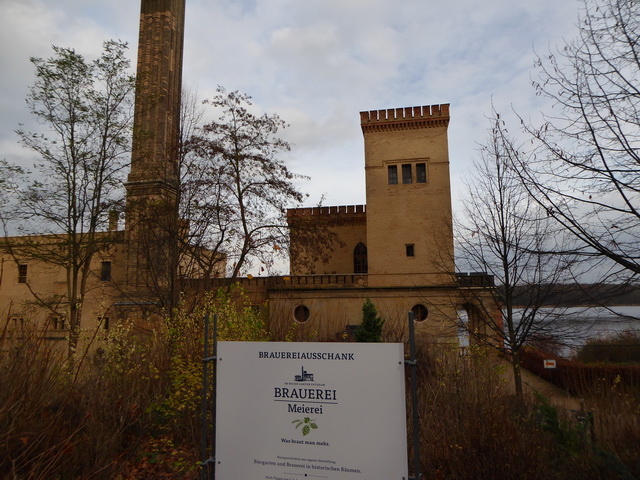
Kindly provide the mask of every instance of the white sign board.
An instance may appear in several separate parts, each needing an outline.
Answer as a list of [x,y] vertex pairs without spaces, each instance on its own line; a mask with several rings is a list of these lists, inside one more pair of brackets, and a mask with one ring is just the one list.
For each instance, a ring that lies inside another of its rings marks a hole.
[[216,480],[278,480],[333,479],[389,480],[407,478],[406,411],[403,344],[254,342],[219,342],[217,366]]
[[556,367],[556,360],[554,359],[545,359],[543,360],[544,368],[547,369],[555,369]]

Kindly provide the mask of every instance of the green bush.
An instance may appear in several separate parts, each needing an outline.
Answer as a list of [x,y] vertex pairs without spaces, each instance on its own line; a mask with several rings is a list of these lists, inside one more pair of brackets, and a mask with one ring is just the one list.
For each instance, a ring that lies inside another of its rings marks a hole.
[[216,317],[218,340],[227,341],[264,341],[269,339],[262,313],[253,307],[247,295],[239,288],[233,288],[229,291],[223,290],[207,296],[202,305],[191,311],[177,311],[172,319],[165,320],[165,327],[162,331],[164,342],[170,346],[171,356],[164,379],[168,384],[160,401],[152,404],[148,410],[155,419],[154,431],[164,434],[171,434],[178,442],[191,444],[197,446],[200,434],[200,412],[201,406],[204,345],[204,319],[207,315],[210,320],[209,336],[212,342],[213,321]]
[[355,331],[354,337],[357,342],[382,342],[382,329],[385,321],[380,317],[374,304],[367,298],[363,304],[362,311],[362,322]]

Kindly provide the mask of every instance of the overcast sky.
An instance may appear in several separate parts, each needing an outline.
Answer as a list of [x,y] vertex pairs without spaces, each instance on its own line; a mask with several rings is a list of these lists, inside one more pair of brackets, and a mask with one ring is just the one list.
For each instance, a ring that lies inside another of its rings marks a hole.
[[[300,187],[310,194],[308,205],[316,205],[323,193],[327,205],[364,204],[363,140],[359,124],[359,112],[363,110],[446,103],[452,104],[449,140],[454,203],[462,193],[460,178],[469,172],[470,161],[476,154],[476,143],[485,140],[492,100],[499,112],[514,108],[525,117],[534,116],[541,106],[530,85],[535,50],[541,54],[575,35],[579,0],[452,0],[435,2],[422,0],[187,0],[184,70],[184,86],[204,97],[212,97],[218,84],[250,94],[260,112],[277,113],[291,125],[282,135],[294,145],[286,160],[293,171],[312,177]],[[2,27],[0,31],[0,159],[25,162],[31,154],[20,147],[14,132],[19,123],[31,122],[23,99],[34,79],[30,56],[50,57],[52,45],[71,47],[91,58],[99,52],[103,39],[120,39],[129,42],[132,61],[136,58],[140,2],[136,0],[0,0]]]

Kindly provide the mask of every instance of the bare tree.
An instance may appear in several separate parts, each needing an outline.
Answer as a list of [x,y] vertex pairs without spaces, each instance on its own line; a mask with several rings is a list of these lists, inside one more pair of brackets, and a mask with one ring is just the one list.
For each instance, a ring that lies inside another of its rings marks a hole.
[[16,130],[22,144],[40,157],[33,175],[28,175],[22,188],[18,189],[12,213],[19,222],[13,231],[28,237],[6,237],[4,247],[17,257],[62,267],[66,273],[66,304],[70,333],[68,352],[71,360],[78,344],[83,304],[93,256],[111,246],[113,239],[107,231],[108,212],[120,206],[123,197],[122,182],[130,146],[134,77],[129,73],[130,63],[126,56],[126,44],[116,41],[103,43],[103,52],[99,58],[90,62],[71,48],[53,47],[54,55],[49,59],[31,58],[36,70],[36,81],[31,87],[26,100],[31,113],[43,127],[37,131]]
[[[311,248],[315,259],[328,255],[336,238],[325,226],[298,221],[295,226],[287,225],[286,209],[300,203],[306,196],[297,189],[293,181],[306,178],[292,173],[277,156],[289,150],[289,144],[278,137],[278,131],[286,125],[277,115],[255,115],[249,111],[251,104],[249,96],[218,87],[218,95],[210,101],[199,102],[195,94],[186,91],[182,93],[180,145],[178,156],[180,186],[178,191],[179,223],[176,254],[177,282],[168,286],[150,276],[146,289],[151,303],[161,305],[171,316],[178,299],[183,307],[195,306],[203,294],[210,290],[212,279],[229,276],[232,281],[246,271],[253,262],[259,262],[261,271],[269,271],[278,257],[283,258],[289,250],[290,229],[294,229],[297,241],[324,248]],[[219,117],[216,121],[205,123],[206,108],[210,106]],[[154,218],[146,219],[162,232],[162,225]],[[141,242],[157,242],[151,236]]]
[[533,84],[538,94],[553,101],[554,111],[548,114],[540,128],[527,127],[538,146],[535,156],[516,159],[516,166],[524,183],[534,201],[580,242],[583,254],[611,266],[605,279],[623,281],[637,279],[640,272],[640,3],[635,0],[584,0],[584,7],[579,18],[579,33],[576,39],[568,42],[562,48],[536,60],[539,76]]
[[300,203],[306,196],[297,189],[293,181],[304,178],[291,172],[277,155],[290,149],[289,144],[277,136],[279,130],[287,126],[279,116],[265,114],[258,116],[249,111],[250,97],[237,91],[229,92],[218,86],[218,94],[205,104],[214,107],[220,114],[218,119],[203,126],[198,135],[191,138],[188,151],[183,159],[182,168],[181,217],[189,220],[189,244],[194,252],[208,252],[206,256],[194,255],[200,262],[199,268],[209,273],[215,266],[216,254],[224,253],[230,266],[230,276],[235,279],[243,270],[257,260],[268,270],[278,256],[287,250],[283,248],[287,241],[286,208]]
[[19,180],[24,174],[23,170],[20,166],[14,165],[6,161],[6,159],[2,159],[0,162],[0,220],[6,232],[7,228],[7,224],[12,214],[10,207],[12,202],[12,198],[15,194]]
[[181,107],[181,122],[179,164],[180,179],[179,200],[179,215],[182,220],[182,228],[179,237],[180,279],[196,278],[200,281],[225,274],[226,255],[223,248],[225,237],[224,223],[220,214],[223,208],[222,198],[215,186],[217,181],[212,162],[200,156],[203,144],[202,133],[205,111],[204,106],[195,93],[183,91]]
[[[525,155],[510,136],[498,114],[493,112],[490,131],[487,142],[480,147],[479,156],[474,162],[474,177],[466,181],[467,189],[462,200],[465,220],[456,224],[459,255],[458,264],[472,271],[485,273],[494,277],[497,288],[484,289],[475,297],[468,298],[468,304],[480,310],[479,315],[485,323],[482,328],[472,323],[464,325],[477,340],[507,351],[511,356],[516,393],[523,394],[520,367],[520,350],[526,342],[535,336],[559,333],[554,312],[542,308],[553,287],[566,277],[571,258],[554,253],[562,248],[562,234],[549,219],[545,211],[530,197],[513,168],[514,163],[522,162]],[[496,305],[502,309],[502,316],[491,310]],[[468,289],[466,295],[473,295],[474,289]],[[485,301],[489,292],[491,302]]]

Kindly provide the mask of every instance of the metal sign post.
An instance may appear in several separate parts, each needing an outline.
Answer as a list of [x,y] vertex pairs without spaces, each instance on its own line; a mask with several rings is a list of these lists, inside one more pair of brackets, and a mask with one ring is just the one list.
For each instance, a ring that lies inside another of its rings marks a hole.
[[[213,353],[209,357],[209,315],[206,315],[204,321],[204,343],[203,366],[202,394],[201,413],[201,449],[200,453],[201,461],[201,480],[215,480],[215,448],[216,424],[215,419],[216,411],[216,389],[215,374],[217,367],[217,315],[214,315],[213,322]],[[209,389],[209,364],[213,363],[212,369],[213,383],[211,416],[212,420],[211,455],[207,454],[208,447],[207,436],[208,425],[207,418],[207,392]]]
[[409,334],[410,358],[404,362],[410,367],[412,407],[412,429],[415,475],[409,479],[420,480],[422,477],[420,459],[420,434],[418,408],[417,383],[417,376],[416,372],[417,364],[415,353],[416,353],[414,325],[414,316],[413,312],[408,312]]

